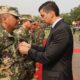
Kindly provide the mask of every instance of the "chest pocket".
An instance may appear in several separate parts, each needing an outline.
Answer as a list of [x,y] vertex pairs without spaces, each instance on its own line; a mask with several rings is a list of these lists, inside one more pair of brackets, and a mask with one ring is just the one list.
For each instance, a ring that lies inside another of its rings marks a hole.
[[0,37],[0,51],[4,50],[5,49],[14,43],[15,40],[13,36],[10,36],[6,34]]

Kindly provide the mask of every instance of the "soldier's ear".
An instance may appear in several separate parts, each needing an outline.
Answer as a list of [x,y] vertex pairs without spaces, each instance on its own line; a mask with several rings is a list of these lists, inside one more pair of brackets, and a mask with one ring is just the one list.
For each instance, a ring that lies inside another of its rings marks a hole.
[[3,14],[2,16],[2,20],[5,21],[9,15],[7,14]]
[[2,21],[4,21],[8,18],[6,16],[2,16]]

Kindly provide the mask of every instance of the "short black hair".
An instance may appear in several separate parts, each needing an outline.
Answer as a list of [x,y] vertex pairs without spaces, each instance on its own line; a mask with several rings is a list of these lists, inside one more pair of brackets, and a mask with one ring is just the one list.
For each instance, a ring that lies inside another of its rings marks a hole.
[[55,2],[53,1],[48,1],[44,3],[39,7],[39,13],[42,8],[45,12],[49,13],[47,12],[51,11],[54,11],[56,16],[59,16],[59,9]]

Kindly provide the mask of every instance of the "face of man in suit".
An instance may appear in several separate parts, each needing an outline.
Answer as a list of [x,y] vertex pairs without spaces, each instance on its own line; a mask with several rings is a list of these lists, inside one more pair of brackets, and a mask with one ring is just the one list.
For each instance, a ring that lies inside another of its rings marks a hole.
[[53,24],[55,20],[56,16],[54,11],[51,11],[47,12],[42,9],[40,10],[40,14],[43,20],[49,25]]

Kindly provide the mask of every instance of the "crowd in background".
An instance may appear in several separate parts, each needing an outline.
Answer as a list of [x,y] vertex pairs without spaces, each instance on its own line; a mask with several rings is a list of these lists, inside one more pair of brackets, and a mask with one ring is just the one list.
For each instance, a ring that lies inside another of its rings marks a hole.
[[79,39],[78,39],[80,42],[80,20],[76,20],[78,21],[73,21],[72,24],[72,29],[74,35],[77,31],[78,33]]

